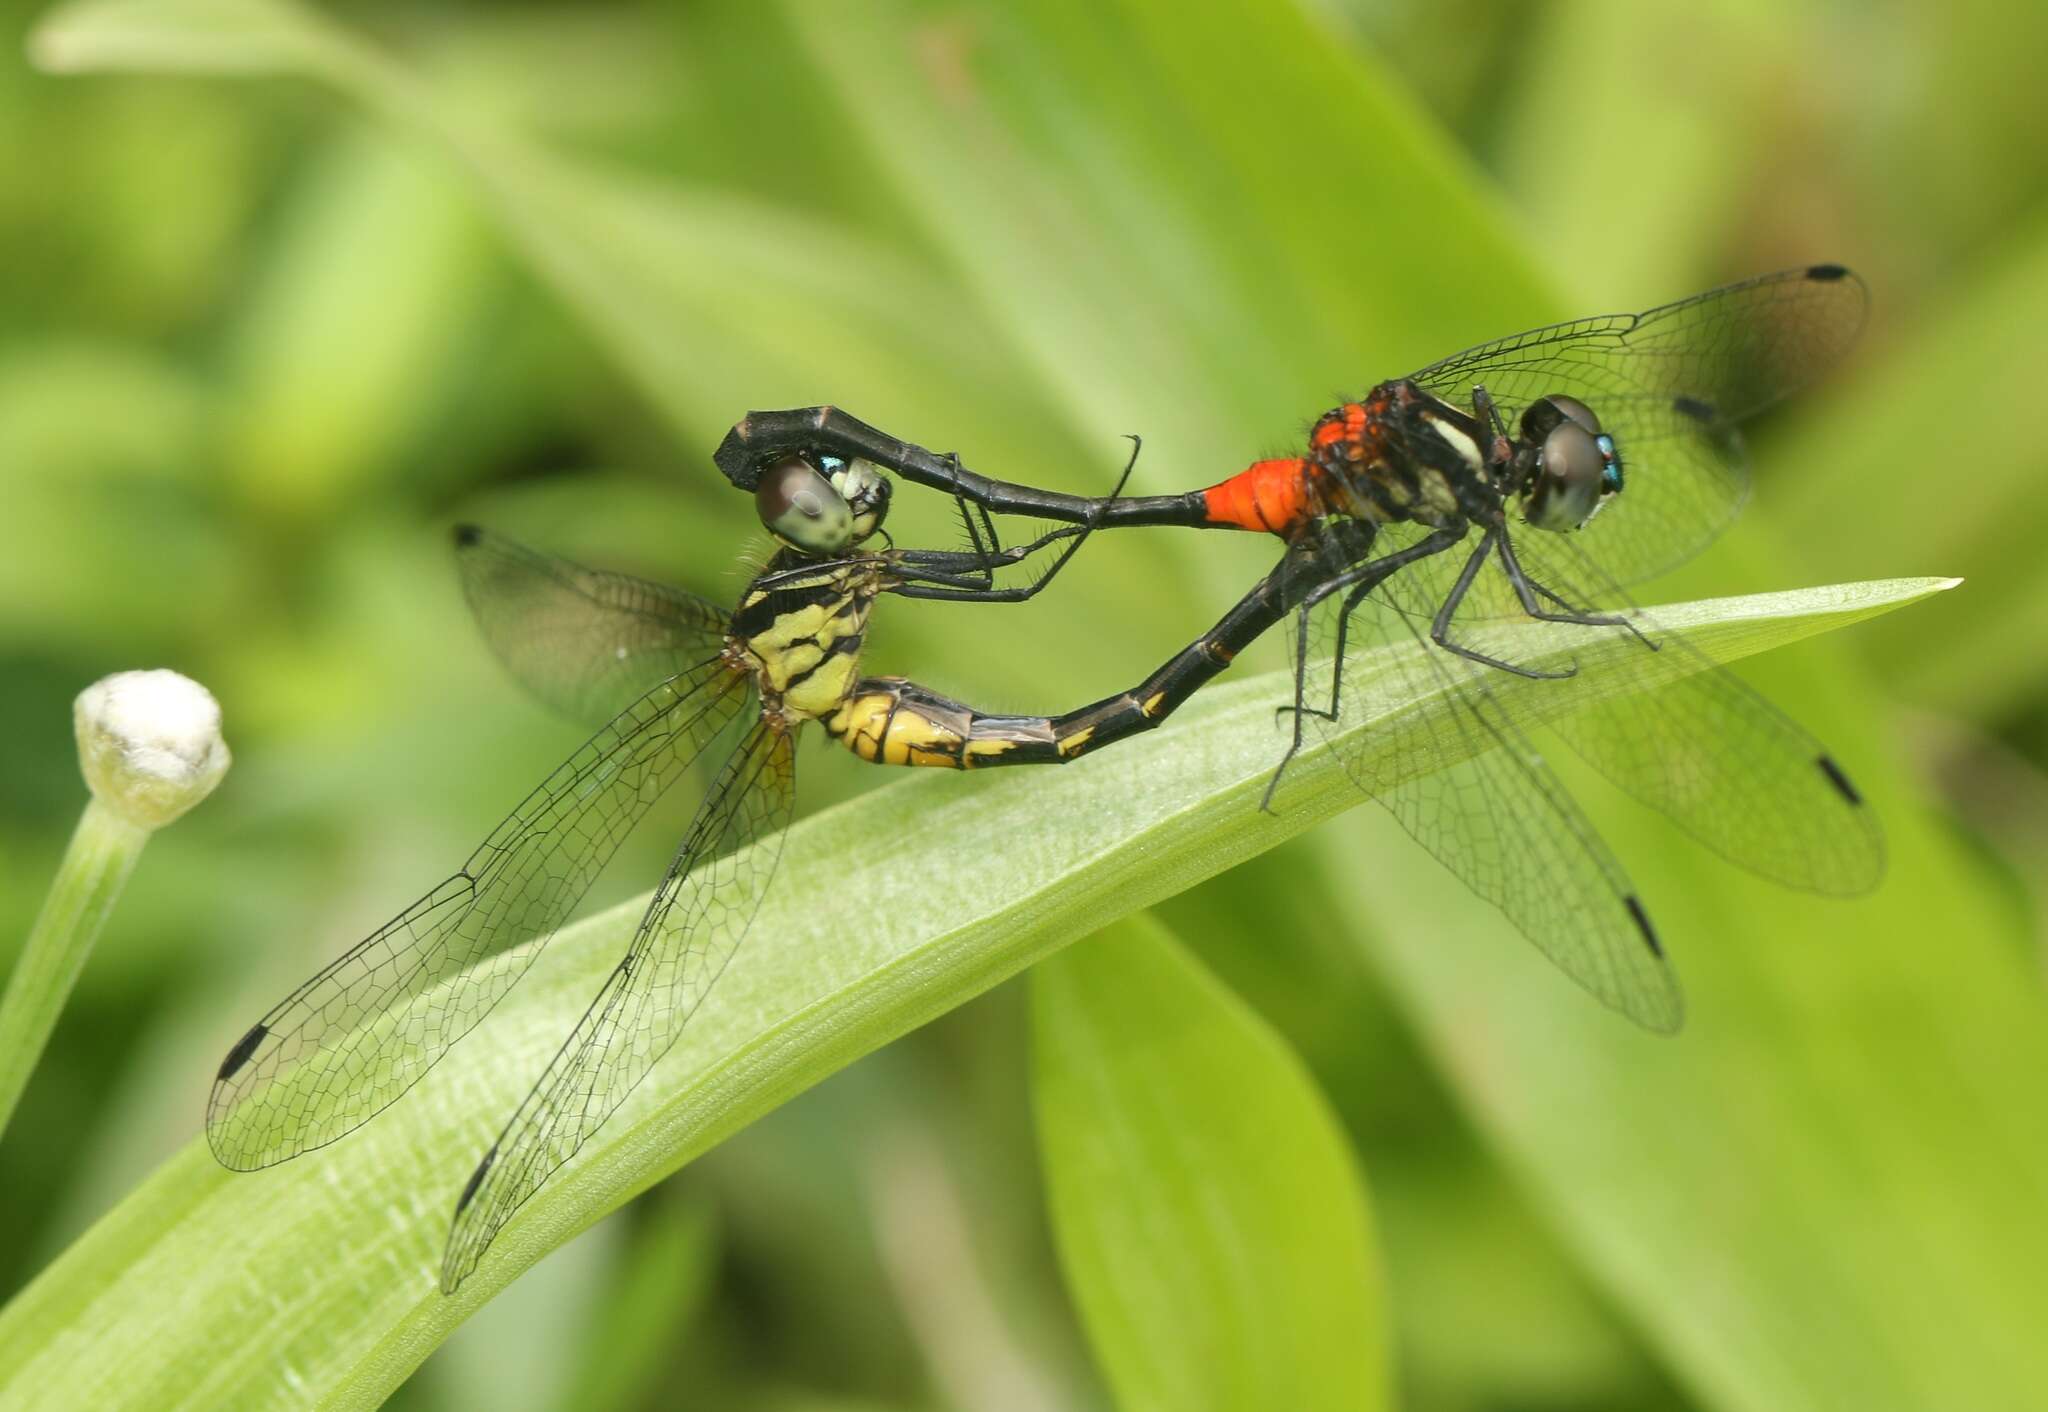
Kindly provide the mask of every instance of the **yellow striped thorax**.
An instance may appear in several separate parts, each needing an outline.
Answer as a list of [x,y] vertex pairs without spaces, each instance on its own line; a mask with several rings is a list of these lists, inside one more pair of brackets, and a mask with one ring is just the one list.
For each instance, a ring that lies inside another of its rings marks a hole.
[[838,710],[856,679],[866,624],[874,599],[885,587],[885,562],[881,556],[861,556],[807,567],[805,557],[786,551],[778,554],[747,591],[732,619],[728,650],[743,654],[766,704],[797,720],[821,718]]

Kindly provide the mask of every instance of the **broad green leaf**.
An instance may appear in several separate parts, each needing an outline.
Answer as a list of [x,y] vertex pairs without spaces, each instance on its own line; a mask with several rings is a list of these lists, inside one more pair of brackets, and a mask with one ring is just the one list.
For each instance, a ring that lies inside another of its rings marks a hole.
[[1600,1295],[1527,1196],[1524,1184],[1489,1151],[1373,967],[1372,918],[1341,913],[1333,900],[1360,858],[1349,819],[1274,849],[1151,909],[1198,961],[1286,1037],[1340,1117],[1369,1173],[1395,1365],[1403,1408],[1471,1408],[1518,1405],[1652,1409],[1667,1381],[1615,1302]]
[[[1359,803],[1340,761],[1321,743],[1299,758],[1272,816],[1256,808],[1280,744],[1271,708],[1290,688],[1271,675],[1212,688],[1171,725],[1064,769],[919,774],[797,823],[783,841],[784,866],[741,951],[678,1045],[587,1146],[518,1214],[456,1297],[438,1295],[436,1274],[449,1214],[464,1176],[623,950],[645,904],[632,902],[564,932],[524,983],[406,1099],[336,1146],[258,1174],[229,1174],[195,1140],[0,1313],[0,1403],[53,1407],[211,1408],[269,1399],[373,1407],[470,1312],[536,1260],[647,1186],[820,1078],[1084,935]],[[1664,607],[1658,618],[1722,661],[1889,610],[1947,586],[1917,579]],[[1567,683],[1512,680],[1497,687],[1509,709],[1543,708],[1536,691],[1566,692],[1583,703],[1620,688],[1603,663],[1641,648],[1591,632],[1575,635],[1582,672]],[[1541,650],[1561,640],[1551,625],[1524,625],[1493,642],[1503,652]],[[1370,737],[1376,751],[1411,750],[1413,724],[1440,704]],[[1598,1010],[1560,982],[1555,1008]],[[1695,658],[1667,652],[1673,670]]]
[[1040,964],[1032,975],[1034,1097],[1054,1231],[1068,1281],[1122,1412],[1278,1407],[1362,1412],[1391,1405],[1384,1301],[1367,1194],[1341,1128],[1295,1052],[1195,961],[1157,921],[1133,917]]

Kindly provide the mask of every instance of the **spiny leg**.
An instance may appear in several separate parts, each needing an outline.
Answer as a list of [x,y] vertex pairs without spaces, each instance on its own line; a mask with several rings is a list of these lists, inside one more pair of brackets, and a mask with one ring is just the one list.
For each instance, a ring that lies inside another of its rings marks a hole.
[[[975,503],[956,488],[953,498],[970,546],[968,557],[982,567],[967,576],[974,581],[968,585],[991,591],[995,588],[993,565],[1001,562],[1002,548],[999,534],[988,509]],[[957,478],[960,468],[957,453],[949,452],[942,458]]]

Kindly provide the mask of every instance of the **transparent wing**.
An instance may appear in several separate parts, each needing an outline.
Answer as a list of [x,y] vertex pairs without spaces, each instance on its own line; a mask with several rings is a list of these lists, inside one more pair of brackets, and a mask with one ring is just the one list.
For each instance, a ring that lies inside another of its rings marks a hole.
[[[1874,813],[1817,741],[1725,670],[1712,666],[1643,697],[1604,701],[1554,721],[1551,728],[1578,754],[1623,790],[1670,817],[1695,839],[1737,864],[1781,884],[1830,895],[1857,895],[1875,887],[1885,870],[1882,832]],[[1698,653],[1680,638],[1662,634],[1663,651]]]
[[1579,535],[1620,583],[1637,582],[1675,566],[1709,543],[1738,511],[1748,491],[1745,457],[1735,424],[1812,382],[1840,359],[1860,331],[1867,311],[1868,293],[1858,277],[1836,266],[1816,266],[1757,277],[1637,314],[1599,316],[1538,328],[1466,350],[1412,374],[1410,379],[1456,405],[1468,407],[1474,386],[1486,387],[1513,431],[1529,402],[1559,392],[1585,401],[1615,439],[1627,476],[1625,490]]
[[467,524],[455,530],[457,557],[466,596],[487,644],[515,678],[545,704],[570,719],[592,726],[600,724],[652,685],[720,652],[730,616],[715,604],[684,591],[626,575],[588,569]]
[[243,1170],[266,1166],[335,1140],[379,1112],[404,1093],[517,982],[639,819],[749,699],[744,679],[714,658],[648,691],[588,741],[515,809],[454,875],[298,988],[239,1039],[221,1065],[208,1107],[208,1139],[222,1164]]
[[631,944],[576,1027],[477,1168],[459,1200],[443,1265],[442,1287],[450,1292],[471,1272],[506,1221],[594,1133],[670,1048],[739,945],[775,870],[792,802],[792,735],[762,718],[737,747],[704,801]]
[[[1729,860],[1776,882],[1824,894],[1855,895],[1872,889],[1884,873],[1882,827],[1843,769],[1814,737],[1677,632],[1661,629],[1652,616],[1630,605],[1634,648],[1604,670],[1633,672],[1654,689],[1602,701],[1548,723],[1573,750],[1623,790],[1665,814],[1696,839]],[[1525,533],[1515,541],[1528,575],[1577,605],[1618,596],[1571,541]]]
[[[1419,600],[1389,612],[1368,600],[1348,619],[1342,708],[1336,723],[1324,722],[1354,783],[1386,804],[1406,830],[1479,895],[1495,905],[1541,951],[1595,997],[1651,1030],[1669,1033],[1681,1027],[1684,1007],[1675,977],[1625,872],[1490,687],[1484,670],[1426,644],[1413,615],[1423,611]],[[1311,660],[1309,705],[1326,702],[1332,659]],[[1379,748],[1389,732],[1413,731],[1420,739],[1395,754]],[[1380,592],[1401,599],[1415,592],[1398,574]],[[1392,713],[1372,730],[1343,735],[1352,724]],[[1464,545],[1438,557],[1463,558]],[[1337,615],[1324,614],[1326,630]]]

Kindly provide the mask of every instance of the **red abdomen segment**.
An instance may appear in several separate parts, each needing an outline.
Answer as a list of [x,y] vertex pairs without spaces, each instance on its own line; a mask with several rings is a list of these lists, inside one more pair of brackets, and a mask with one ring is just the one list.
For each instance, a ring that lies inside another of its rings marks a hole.
[[1312,516],[1308,484],[1309,462],[1301,457],[1258,461],[1237,475],[1202,492],[1209,523],[1285,535]]

